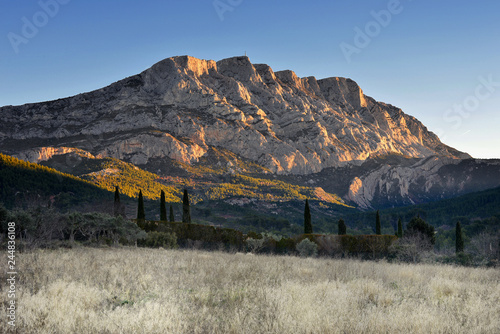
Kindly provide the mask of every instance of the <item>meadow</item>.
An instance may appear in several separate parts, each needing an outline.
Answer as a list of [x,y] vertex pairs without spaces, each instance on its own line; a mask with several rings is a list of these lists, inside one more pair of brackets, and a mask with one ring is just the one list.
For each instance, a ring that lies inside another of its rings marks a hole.
[[[309,258],[201,251],[134,248],[79,248],[70,249],[40,250],[18,254],[17,310],[16,329],[19,333],[267,333],[500,333],[500,270],[492,268],[469,268],[446,265],[404,264],[346,259]],[[2,314],[6,314],[7,288],[3,282],[0,297]],[[0,317],[0,332],[7,328],[6,317]],[[7,264],[6,256],[1,260]]]

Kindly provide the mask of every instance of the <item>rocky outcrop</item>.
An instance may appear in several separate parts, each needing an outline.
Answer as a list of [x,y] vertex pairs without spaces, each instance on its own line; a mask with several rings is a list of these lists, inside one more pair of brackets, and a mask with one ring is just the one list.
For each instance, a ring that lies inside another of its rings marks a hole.
[[309,174],[378,154],[395,153],[422,158],[436,155],[453,159],[468,158],[467,154],[455,150],[443,144],[417,120],[395,107],[377,101],[364,95],[360,87],[352,79],[332,78],[317,80],[313,77],[300,78],[292,71],[275,72],[265,64],[253,65],[247,57],[235,57],[216,62],[183,56],[165,59],[140,74],[125,79],[98,90],[59,100],[20,106],[7,106],[0,109],[3,122],[0,126],[0,151],[35,161],[42,159],[32,152],[58,150],[68,147],[82,149],[96,156],[109,156],[144,165],[151,159],[166,157],[186,163],[196,162],[212,147],[223,147],[245,158],[252,160],[276,173],[285,174]]
[[477,191],[500,186],[500,160],[484,160],[468,159],[462,160],[438,157],[431,157],[418,160],[411,164],[402,165],[394,164],[382,164],[374,168],[369,169],[358,176],[353,177],[348,189],[346,199],[361,208],[371,208],[417,204],[449,198]]
[[26,161],[37,163],[49,160],[54,156],[60,155],[64,155],[69,153],[73,153],[77,155],[89,158],[95,158],[94,156],[86,151],[79,149],[68,147],[43,147],[22,151],[13,156],[17,158]]

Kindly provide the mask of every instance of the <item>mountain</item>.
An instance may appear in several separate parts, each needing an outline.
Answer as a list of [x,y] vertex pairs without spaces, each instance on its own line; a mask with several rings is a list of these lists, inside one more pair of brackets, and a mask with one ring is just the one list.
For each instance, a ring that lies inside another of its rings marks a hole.
[[357,165],[351,164],[344,167],[326,169],[319,173],[313,174],[308,182],[312,185],[319,184],[327,191],[336,193],[350,203],[364,209],[402,206],[430,202],[454,197],[500,186],[500,160],[488,159],[453,159],[445,157],[433,156],[426,158],[414,158],[393,154],[389,154],[368,159],[362,163]]
[[[401,109],[366,96],[358,85],[351,79],[337,77],[317,80],[313,77],[300,78],[292,71],[275,72],[266,64],[252,64],[247,57],[235,57],[219,61],[203,60],[181,55],[163,60],[141,73],[91,92],[53,101],[0,108],[3,122],[0,126],[0,151],[31,162],[47,161],[56,156],[72,153],[89,158],[115,158],[165,177],[183,170],[189,174],[194,166],[212,168],[215,162],[229,174],[239,173],[231,165],[233,160],[248,161],[259,167],[252,171],[263,178],[276,177],[297,185],[320,186],[326,192],[340,194],[344,200],[364,208],[415,203],[458,195],[471,190],[479,190],[500,185],[500,164],[496,161],[475,161],[467,154],[445,145],[417,119],[404,113]],[[489,173],[497,176],[486,186],[475,176]],[[442,170],[459,168],[458,179],[449,179]],[[400,164],[387,164],[379,161],[395,155]],[[211,178],[214,173],[202,172],[202,177]],[[344,175],[337,185],[327,181],[337,179]],[[464,159],[471,161],[468,166],[460,165]],[[314,183],[322,179],[327,180],[326,185]],[[217,156],[222,149],[229,153]]]

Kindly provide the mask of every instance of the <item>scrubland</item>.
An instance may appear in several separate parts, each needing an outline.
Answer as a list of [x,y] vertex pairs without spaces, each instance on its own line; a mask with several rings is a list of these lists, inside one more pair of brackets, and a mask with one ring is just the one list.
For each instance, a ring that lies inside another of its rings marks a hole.
[[[16,330],[20,333],[297,333],[500,333],[500,270],[492,268],[469,268],[439,265],[413,265],[343,259],[301,258],[297,257],[236,254],[190,250],[174,250],[131,248],[77,248],[62,250],[38,250],[18,255],[17,309]],[[3,282],[0,296],[2,314],[6,314],[7,289]],[[7,329],[6,316],[0,317],[0,332]]]

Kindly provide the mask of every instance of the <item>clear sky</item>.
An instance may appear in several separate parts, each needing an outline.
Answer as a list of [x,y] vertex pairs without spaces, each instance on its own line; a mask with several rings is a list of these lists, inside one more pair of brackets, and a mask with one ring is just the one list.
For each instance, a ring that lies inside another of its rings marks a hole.
[[366,94],[380,101],[392,104],[420,120],[447,144],[478,158],[500,158],[500,56],[500,1],[430,0],[339,0],[335,1],[273,0],[156,0],[140,1],[118,0],[60,0],[22,1],[0,0],[0,106],[51,100],[93,90],[142,71],[164,58],[185,54],[200,58],[217,60],[246,53],[253,63],[267,63],[275,70],[292,69],[300,76],[314,76],[319,79],[334,76],[350,77],[359,84]]

